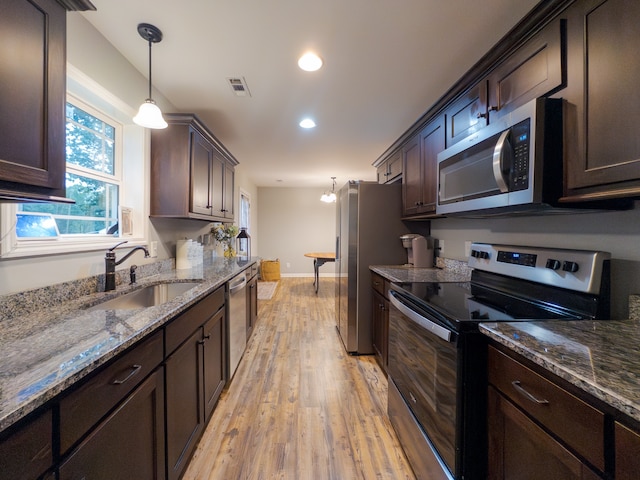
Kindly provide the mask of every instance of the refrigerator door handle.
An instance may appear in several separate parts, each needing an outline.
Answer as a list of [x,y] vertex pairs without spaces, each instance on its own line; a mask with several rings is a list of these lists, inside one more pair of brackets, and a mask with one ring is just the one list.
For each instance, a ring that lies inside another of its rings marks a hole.
[[336,236],[336,242],[335,251],[336,261],[339,260],[339,247],[340,237],[338,236]]

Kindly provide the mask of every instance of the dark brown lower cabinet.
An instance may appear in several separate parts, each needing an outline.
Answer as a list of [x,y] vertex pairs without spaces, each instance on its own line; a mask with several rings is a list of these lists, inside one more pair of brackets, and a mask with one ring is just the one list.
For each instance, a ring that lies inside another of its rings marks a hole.
[[207,420],[210,416],[226,382],[226,322],[223,286],[172,321],[165,329],[165,341],[167,357],[165,361],[166,387],[166,432],[167,474],[168,480],[176,480],[182,475],[197,445]]
[[494,480],[546,480],[597,479],[601,478],[556,440],[493,388],[489,387],[488,399],[489,437],[489,447],[488,478]]
[[200,328],[165,361],[166,371],[166,385],[167,452],[168,480],[174,480],[179,478],[194,450],[204,425],[203,390],[203,374],[202,331]]
[[144,381],[103,421],[91,433],[70,455],[59,468],[59,480],[77,480],[90,479],[95,480],[134,479],[165,479],[164,444],[164,394],[163,369],[161,365]]
[[640,434],[615,421],[615,480],[637,480],[640,475]]
[[203,370],[204,378],[205,422],[210,418],[226,383],[226,329],[225,312],[222,308],[218,313],[211,318],[204,326]]
[[383,370],[387,373],[388,361],[388,349],[389,307],[388,300],[375,290],[372,293],[372,337],[373,347],[376,359]]
[[248,279],[247,286],[247,341],[250,337],[257,320],[257,275],[254,275],[252,278]]
[[0,480],[30,480],[38,478],[53,465],[52,440],[52,411],[48,408],[45,412],[33,416],[24,425],[3,434],[0,438]]

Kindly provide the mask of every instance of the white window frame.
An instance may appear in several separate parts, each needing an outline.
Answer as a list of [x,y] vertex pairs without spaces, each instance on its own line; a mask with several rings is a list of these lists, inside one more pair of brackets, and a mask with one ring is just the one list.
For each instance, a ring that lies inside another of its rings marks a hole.
[[116,155],[116,172],[120,171],[119,202],[120,209],[130,209],[132,234],[115,236],[111,235],[65,235],[56,239],[30,240],[18,239],[15,232],[16,204],[0,204],[0,259],[104,250],[125,239],[129,242],[130,246],[147,244],[148,235],[149,195],[149,153],[150,137],[147,130],[134,124],[132,119],[136,111],[72,65],[67,63],[67,95],[71,103],[79,102],[122,125],[122,136],[120,140],[122,147]]

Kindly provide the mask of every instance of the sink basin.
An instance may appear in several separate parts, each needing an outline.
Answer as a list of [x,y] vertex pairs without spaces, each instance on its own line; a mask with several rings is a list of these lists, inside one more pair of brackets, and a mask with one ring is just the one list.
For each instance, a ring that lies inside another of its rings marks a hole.
[[112,310],[135,309],[145,308],[160,305],[167,302],[199,285],[199,283],[189,282],[181,282],[177,283],[168,283],[152,285],[116,297],[88,308],[88,310]]

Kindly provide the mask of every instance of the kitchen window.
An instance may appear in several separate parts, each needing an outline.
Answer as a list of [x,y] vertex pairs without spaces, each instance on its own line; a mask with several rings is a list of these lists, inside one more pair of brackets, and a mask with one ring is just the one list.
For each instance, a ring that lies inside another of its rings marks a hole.
[[122,125],[102,114],[98,111],[78,100],[74,99],[66,104],[66,196],[74,200],[76,204],[44,203],[20,204],[17,208],[16,236],[18,240],[42,238],[51,238],[46,231],[41,231],[38,227],[41,216],[22,214],[29,213],[48,214],[55,222],[60,235],[88,235],[92,236],[105,235],[117,236],[120,231],[118,217],[121,176],[120,156],[121,149]]
[[0,256],[4,258],[106,249],[123,237],[133,245],[145,243],[148,211],[148,170],[147,151],[149,140],[147,131],[131,122],[135,111],[72,66],[68,64],[66,116],[66,152],[67,158],[66,181],[66,196],[74,200],[76,204],[41,203],[7,204],[0,206]]

